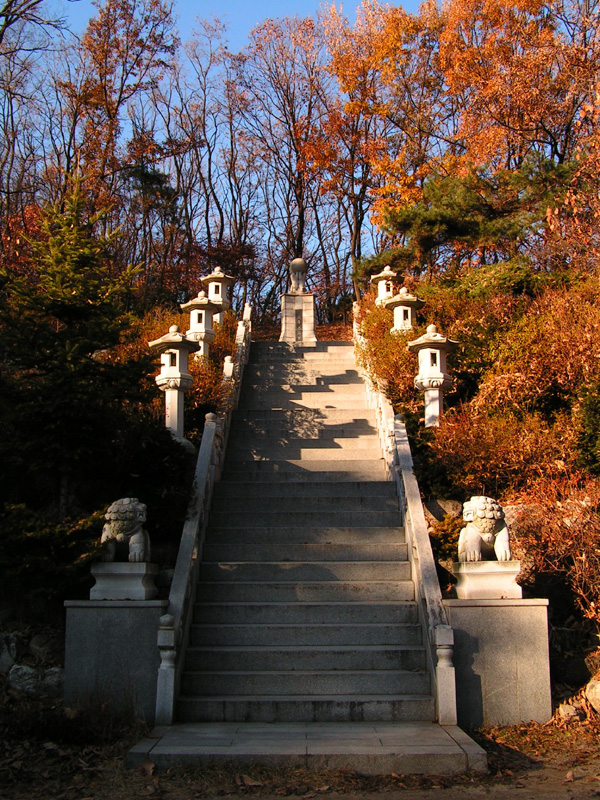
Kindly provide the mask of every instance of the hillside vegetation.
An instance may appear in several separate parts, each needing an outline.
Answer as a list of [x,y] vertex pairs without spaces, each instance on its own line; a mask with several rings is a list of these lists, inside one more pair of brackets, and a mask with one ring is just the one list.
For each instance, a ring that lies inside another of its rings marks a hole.
[[[0,589],[8,600],[18,585],[58,602],[93,554],[102,509],[117,496],[136,495],[148,503],[151,532],[170,560],[184,511],[190,465],[165,431],[147,341],[163,334],[215,265],[236,276],[235,312],[250,300],[258,323],[276,326],[280,294],[288,289],[288,265],[296,255],[306,258],[319,324],[348,321],[353,300],[360,300],[366,361],[410,426],[423,494],[463,499],[480,491],[531,508],[518,535],[529,573],[567,579],[582,613],[596,619],[598,598],[599,354],[600,1],[591,0],[426,0],[415,15],[375,0],[363,0],[352,23],[336,5],[324,5],[313,17],[267,20],[256,26],[240,54],[229,51],[223,23],[203,20],[181,42],[170,3],[163,0],[101,0],[82,37],[70,35],[41,0],[0,8],[0,408],[4,434],[0,439]],[[427,301],[415,337],[431,322],[461,345],[449,362],[456,386],[446,397],[447,414],[436,432],[419,427],[420,401],[412,385],[415,369],[402,337],[390,337],[390,313],[372,306],[367,280],[388,264],[402,283]],[[196,390],[189,396],[187,425],[197,442],[205,412],[219,406],[221,359],[231,345],[232,319],[223,324],[210,361],[198,363]]]
[[[527,508],[515,530],[517,551],[524,559],[526,583],[537,584],[537,591],[549,591],[567,584],[581,613],[600,621],[600,492],[598,482],[600,469],[600,283],[596,277],[568,271],[556,276],[529,274],[525,289],[519,273],[511,283],[504,267],[498,280],[499,268],[468,270],[454,278],[412,280],[410,290],[427,300],[416,330],[391,335],[392,313],[367,299],[361,304],[362,360],[390,399],[396,411],[405,415],[412,438],[419,481],[424,497],[451,498],[464,502],[472,494],[488,494],[506,504],[523,504]],[[437,429],[422,428],[423,396],[412,386],[418,359],[406,351],[406,343],[420,336],[433,321],[442,333],[459,342],[459,348],[448,359],[455,386],[445,395],[445,412]],[[456,537],[456,527],[449,523],[445,536]]]

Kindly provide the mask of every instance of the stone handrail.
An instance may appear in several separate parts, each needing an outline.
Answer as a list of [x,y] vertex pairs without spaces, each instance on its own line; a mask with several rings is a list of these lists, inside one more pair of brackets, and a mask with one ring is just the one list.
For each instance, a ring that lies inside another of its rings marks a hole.
[[175,703],[178,695],[180,678],[183,667],[183,658],[188,641],[205,533],[214,484],[220,476],[229,432],[232,410],[237,406],[244,367],[248,360],[251,334],[251,307],[246,305],[243,318],[238,324],[236,335],[234,357],[225,358],[223,381],[227,391],[225,407],[221,415],[207,414],[197,459],[193,484],[172,581],[166,613],[160,618],[158,638],[161,662],[158,671],[155,724],[172,724],[174,717]]
[[400,415],[395,416],[391,404],[380,390],[367,377],[366,382],[369,407],[375,410],[378,429],[389,480],[395,481],[402,511],[413,581],[423,627],[424,639],[432,677],[438,722],[443,725],[457,725],[456,702],[455,673],[452,659],[454,641],[453,630],[449,625],[442,599],[418,485],[414,474],[412,457],[405,425]]

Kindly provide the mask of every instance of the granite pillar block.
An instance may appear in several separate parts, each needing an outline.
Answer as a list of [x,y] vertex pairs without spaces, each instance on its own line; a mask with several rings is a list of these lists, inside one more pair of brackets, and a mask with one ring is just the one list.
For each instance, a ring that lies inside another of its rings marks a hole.
[[66,601],[65,684],[65,702],[67,706],[87,703],[91,701],[106,702],[117,713],[133,713],[149,722],[154,720],[157,679],[160,657],[157,641],[159,620],[166,607],[167,600],[130,601],[90,600],[89,601]]
[[465,728],[475,728],[484,725],[506,725],[532,721],[543,723],[549,720],[552,714],[548,643],[547,600],[498,599],[444,600],[454,635],[454,661],[456,680],[458,724]]

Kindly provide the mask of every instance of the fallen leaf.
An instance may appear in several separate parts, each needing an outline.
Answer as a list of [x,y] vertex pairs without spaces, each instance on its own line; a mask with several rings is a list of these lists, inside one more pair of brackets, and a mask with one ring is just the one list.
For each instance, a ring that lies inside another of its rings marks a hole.
[[321,792],[322,793],[326,792],[330,790],[330,786],[323,786],[317,788],[317,792]]
[[244,773],[241,777],[243,782],[245,786],[261,786],[264,784],[263,783],[256,781],[252,778],[249,776],[245,774]]
[[155,764],[150,761],[146,761],[138,766],[138,770],[144,774],[148,777],[152,777],[155,768]]

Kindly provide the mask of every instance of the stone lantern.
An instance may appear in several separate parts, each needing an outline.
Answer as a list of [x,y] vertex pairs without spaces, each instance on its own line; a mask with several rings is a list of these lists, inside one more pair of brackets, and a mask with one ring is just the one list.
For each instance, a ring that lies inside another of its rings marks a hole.
[[181,305],[182,310],[190,312],[190,327],[186,334],[187,338],[199,343],[199,348],[198,355],[208,356],[210,347],[216,336],[212,326],[213,321],[218,315],[222,308],[221,304],[212,301],[207,297],[206,293],[203,289],[197,297],[186,303]]
[[415,323],[416,317],[416,311],[421,309],[425,305],[424,301],[409,293],[407,287],[402,287],[398,294],[384,300],[383,305],[387,308],[392,309],[394,314],[394,324],[390,331],[392,334],[412,329]]
[[443,396],[444,390],[452,386],[452,379],[446,372],[447,353],[456,349],[458,342],[449,339],[438,333],[436,326],[432,324],[427,329],[425,334],[407,345],[407,350],[418,354],[419,370],[414,382],[417,389],[425,392],[425,427],[439,426],[439,418],[443,411]]
[[393,286],[398,280],[396,273],[395,273],[388,264],[381,273],[372,276],[370,280],[371,284],[377,287],[377,296],[375,301],[376,305],[382,305],[386,300],[393,297]]
[[216,266],[213,272],[209,275],[201,278],[202,285],[207,290],[208,298],[212,303],[216,304],[219,308],[213,315],[213,321],[221,324],[223,320],[223,312],[231,307],[231,288],[235,282],[235,277],[224,274],[219,266]]
[[176,439],[183,439],[184,433],[184,392],[191,388],[193,381],[192,377],[188,372],[188,354],[197,351],[199,347],[198,342],[187,339],[184,334],[180,332],[178,326],[173,325],[165,335],[156,340],[149,342],[150,349],[161,354],[161,370],[155,380],[160,389],[165,393],[165,424]]
[[315,311],[314,295],[306,292],[306,274],[308,270],[308,266],[303,258],[295,258],[290,265],[290,279],[291,287],[289,292],[281,296],[282,323],[280,341],[301,345],[312,345],[316,344]]

